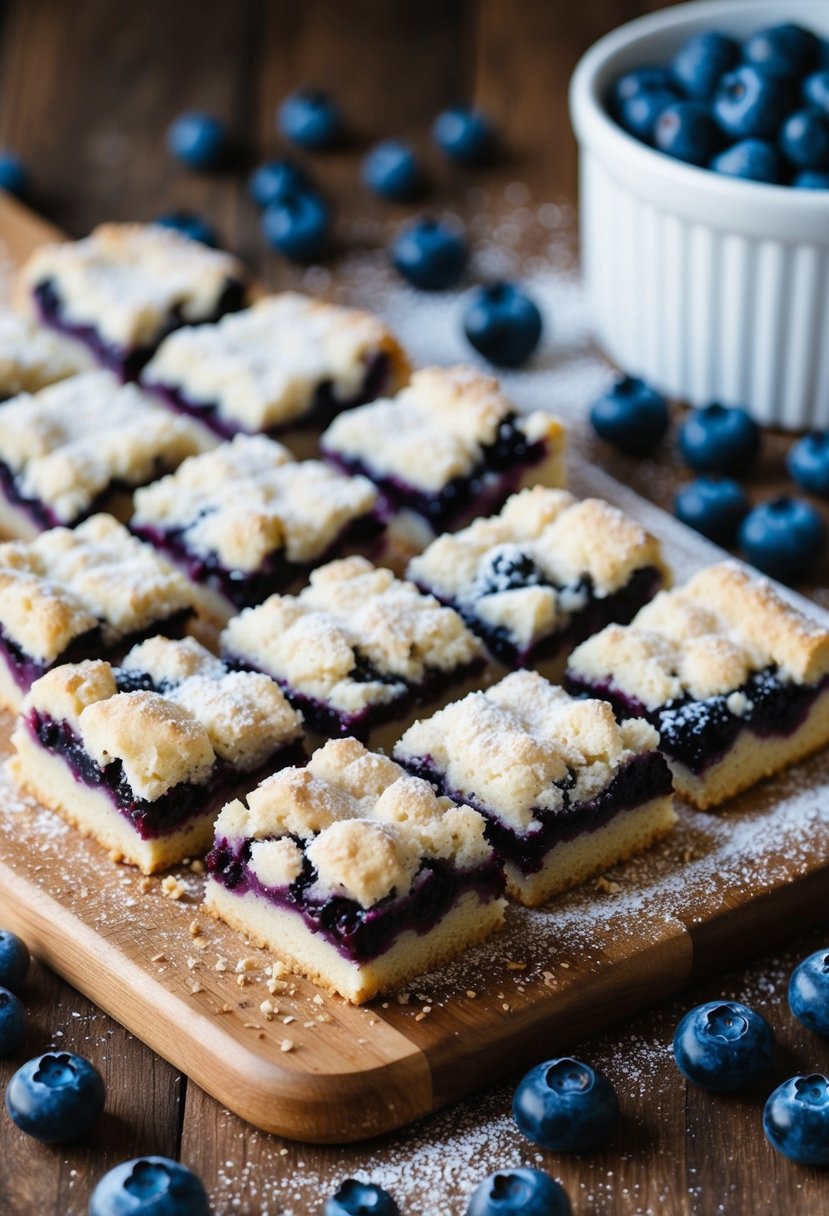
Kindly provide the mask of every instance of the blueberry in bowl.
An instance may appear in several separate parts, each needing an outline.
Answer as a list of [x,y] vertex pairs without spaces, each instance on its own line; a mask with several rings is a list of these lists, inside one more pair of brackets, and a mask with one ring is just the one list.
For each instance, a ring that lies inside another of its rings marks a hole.
[[821,52],[820,40],[814,33],[791,21],[757,31],[747,40],[742,49],[743,58],[768,75],[784,79],[802,76],[817,66]]
[[668,430],[669,418],[667,403],[662,395],[640,378],[624,375],[592,405],[590,415],[592,425],[599,437],[612,444],[626,455],[645,455],[651,451]]
[[203,1184],[195,1174],[177,1161],[160,1156],[146,1156],[121,1163],[103,1175],[96,1186],[89,1203],[89,1216],[209,1216],[210,1206]]
[[[829,497],[829,432],[814,432],[804,436],[793,445],[788,454],[787,467],[789,474],[798,485],[807,490],[825,497]],[[827,175],[827,188],[829,188],[829,175]]]
[[17,997],[6,988],[0,987],[0,1057],[8,1055],[18,1050],[25,1040],[28,1020],[25,1008]]
[[595,1148],[609,1137],[619,1119],[619,1104],[614,1088],[604,1074],[573,1058],[564,1057],[547,1061],[530,1070],[518,1085],[513,1099],[513,1116],[520,1132],[535,1144],[548,1149],[565,1152],[580,1152]]
[[748,1087],[769,1069],[776,1051],[774,1034],[768,1022],[757,1012],[740,1003],[732,1001],[711,1001],[696,1007],[683,1017],[677,1027],[673,1041],[674,1058],[678,1068],[686,1078],[702,1088],[715,1092],[734,1092]]
[[763,1112],[763,1127],[767,1138],[774,1148],[784,1156],[800,1164],[815,1165],[829,1165],[829,1079],[820,1073],[789,1078],[770,1095]]
[[721,134],[708,108],[699,102],[689,101],[679,101],[663,109],[656,120],[653,131],[653,143],[658,150],[676,159],[698,166],[705,166],[716,152],[721,141]]
[[716,402],[701,409],[692,411],[683,423],[679,433],[679,445],[683,459],[694,471],[708,473],[739,474],[749,468],[756,458],[760,449],[761,433],[757,424],[745,411],[735,407],[729,408]]
[[796,111],[787,118],[780,131],[779,140],[781,149],[787,161],[800,170],[824,171],[829,169],[829,115],[814,108]]
[[780,182],[782,175],[780,156],[775,146],[770,141],[754,138],[739,141],[716,155],[708,165],[715,172],[734,177],[773,184]]
[[94,1126],[103,1110],[105,1099],[105,1086],[100,1074],[88,1060],[68,1052],[50,1052],[26,1062],[12,1077],[6,1089],[5,1102],[7,1113],[20,1130],[44,1143],[61,1144],[82,1139]]
[[474,289],[465,310],[463,320],[465,335],[472,346],[489,361],[500,366],[515,367],[527,360],[540,342],[543,326],[541,313],[534,301],[518,287],[509,282],[496,282]]
[[734,541],[739,525],[749,509],[749,502],[740,484],[731,478],[703,475],[682,488],[675,496],[674,509],[678,519],[715,542],[728,545]]
[[744,64],[722,77],[711,104],[713,116],[725,135],[736,139],[753,137],[766,138],[774,136],[785,118],[788,108],[788,90],[785,84],[775,77],[766,74],[756,67]]
[[740,547],[750,562],[763,572],[784,582],[793,582],[807,574],[824,549],[827,529],[819,512],[807,502],[793,497],[782,496],[756,506],[745,518],[740,527],[738,536]]
[[30,964],[30,954],[25,944],[17,935],[6,929],[0,929],[0,986],[7,988],[14,992],[18,992],[27,975]]
[[546,1171],[525,1167],[516,1168],[495,1172],[482,1181],[473,1192],[466,1210],[466,1216],[528,1216],[571,1216],[571,1207],[565,1191]]
[[710,30],[692,36],[682,45],[672,61],[673,77],[681,86],[686,95],[697,101],[710,101],[722,75],[733,68],[740,60],[740,47],[736,40],[718,31]]
[[355,1179],[350,1178],[343,1181],[335,1193],[326,1200],[323,1211],[323,1216],[400,1216],[398,1205],[390,1194],[376,1184],[361,1182]]
[[824,1036],[829,1036],[829,951],[823,949],[813,953],[800,963],[793,972],[788,985],[788,1001],[792,1014],[809,1029]]

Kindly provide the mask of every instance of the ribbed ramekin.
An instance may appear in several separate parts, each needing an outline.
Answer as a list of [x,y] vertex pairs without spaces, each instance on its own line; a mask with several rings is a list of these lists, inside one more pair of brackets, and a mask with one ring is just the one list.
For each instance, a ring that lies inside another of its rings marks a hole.
[[829,428],[829,191],[807,191],[734,179],[670,159],[627,135],[608,114],[604,102],[611,84],[623,72],[648,64],[668,63],[679,46],[693,33],[714,28],[740,37],[779,21],[796,21],[829,38],[829,0],[703,0],[677,6],[630,23],[602,38],[582,58],[571,81],[570,110],[580,149],[580,209],[582,265],[599,343],[625,371],[643,376],[670,395],[698,406],[715,401],[745,407],[763,424],[794,430]]

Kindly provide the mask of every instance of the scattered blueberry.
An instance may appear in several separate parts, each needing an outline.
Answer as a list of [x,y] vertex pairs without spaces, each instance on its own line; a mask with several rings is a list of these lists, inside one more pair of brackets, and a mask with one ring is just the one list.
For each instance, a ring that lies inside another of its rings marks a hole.
[[6,988],[0,987],[0,1057],[10,1054],[18,1050],[25,1040],[28,1020],[26,1010],[18,998]]
[[517,1167],[494,1173],[480,1183],[471,1196],[465,1216],[553,1216],[571,1216],[571,1207],[565,1191],[547,1172],[527,1167]]
[[677,102],[661,111],[654,127],[653,140],[655,147],[671,157],[698,166],[706,165],[716,151],[721,139],[721,135],[707,107],[699,102],[684,101]]
[[299,146],[311,150],[326,150],[336,145],[342,137],[344,125],[342,113],[336,102],[327,94],[318,90],[299,90],[284,99],[280,105],[277,114],[277,125],[283,136]]
[[210,1216],[210,1207],[207,1195],[200,1179],[190,1170],[176,1161],[159,1156],[149,1156],[123,1162],[106,1173],[97,1184],[90,1200],[88,1216]]
[[628,133],[645,142],[653,142],[656,125],[663,112],[677,102],[675,95],[667,92],[643,91],[632,96],[623,102],[618,112],[618,119],[621,125]]
[[714,157],[708,167],[714,171],[729,176],[767,183],[778,183],[781,178],[781,167],[779,155],[775,147],[769,142],[754,138],[740,141]]
[[829,115],[829,69],[823,69],[806,78],[802,88],[802,96],[807,105],[815,108]]
[[99,1073],[89,1061],[75,1054],[51,1052],[28,1061],[12,1077],[6,1089],[5,1101],[7,1113],[22,1131],[45,1143],[64,1143],[80,1139],[89,1132],[103,1110],[105,1099],[104,1083]]
[[752,35],[743,46],[743,59],[770,75],[780,77],[802,76],[815,66],[819,60],[821,51],[820,40],[811,32],[793,23],[783,23],[776,26],[761,30]]
[[322,255],[328,245],[331,221],[329,206],[322,197],[312,191],[300,191],[285,194],[280,200],[269,205],[262,214],[262,230],[269,244],[290,259],[302,262],[310,261]]
[[378,143],[367,153],[362,166],[362,177],[366,185],[380,196],[397,201],[406,201],[415,197],[422,191],[424,179],[419,163],[411,147],[402,141],[388,139]]
[[678,101],[682,95],[672,71],[666,67],[649,65],[626,73],[616,80],[611,90],[610,101],[611,108],[618,114],[625,103],[635,96],[645,93],[666,94]]
[[683,1017],[677,1027],[673,1041],[673,1049],[676,1065],[686,1078],[702,1088],[716,1092],[732,1092],[746,1088],[766,1072],[774,1058],[775,1040],[770,1024],[759,1014],[741,1003],[712,1001],[696,1007]]
[[473,289],[464,313],[464,331],[469,342],[480,354],[496,365],[512,367],[523,363],[537,347],[542,331],[542,318],[539,309],[527,295],[513,284],[506,282],[496,282]]
[[665,398],[639,378],[622,375],[609,390],[593,403],[590,414],[592,425],[599,436],[628,455],[643,455],[651,451],[668,430],[670,419]]
[[749,502],[741,486],[733,479],[703,476],[680,489],[675,498],[675,515],[684,523],[714,541],[723,544],[729,544],[734,541],[740,523],[749,510]]
[[18,936],[8,930],[0,929],[0,986],[7,988],[14,992],[18,991],[25,979],[30,965],[30,956],[27,946]]
[[825,170],[829,169],[829,116],[813,108],[795,112],[787,118],[781,129],[779,139],[781,149],[787,160],[797,167],[804,169]]
[[829,171],[806,170],[796,175],[792,182],[792,186],[799,189],[816,190],[824,190],[829,189]]
[[448,109],[439,114],[433,125],[432,131],[433,139],[448,158],[467,165],[478,165],[484,163],[491,155],[494,143],[494,135],[490,122],[484,114],[477,110],[456,106]]
[[392,259],[396,268],[409,283],[423,290],[444,290],[453,286],[460,280],[466,265],[468,253],[466,244],[462,237],[435,220],[424,218],[415,221],[403,230],[392,245]]
[[227,148],[227,137],[224,127],[216,117],[196,110],[180,114],[169,127],[167,136],[168,146],[173,155],[185,164],[198,169],[214,169],[221,161]]
[[748,560],[764,573],[785,582],[792,582],[805,575],[819,556],[825,544],[826,530],[820,514],[807,502],[794,498],[783,496],[757,506],[745,518],[739,529],[739,543]]
[[610,1135],[619,1118],[619,1105],[615,1090],[604,1075],[578,1060],[564,1057],[540,1064],[527,1073],[518,1086],[513,1099],[513,1116],[520,1131],[535,1144],[552,1150],[580,1152],[595,1147]]
[[788,989],[788,1001],[792,1014],[809,1029],[824,1036],[829,1036],[829,951],[823,949],[812,953],[795,968],[790,979]]
[[786,88],[774,77],[768,75],[751,65],[742,65],[722,78],[713,99],[712,106],[713,115],[726,135],[734,139],[774,137],[785,118],[788,109]]
[[829,498],[829,432],[807,434],[798,440],[789,451],[787,461],[787,468],[794,481],[804,489]]
[[673,59],[673,73],[689,97],[698,101],[709,101],[713,95],[721,76],[736,65],[740,58],[740,46],[731,38],[717,31],[708,31],[691,36],[682,46]]
[[158,216],[154,222],[161,226],[173,229],[182,234],[207,246],[215,248],[218,244],[217,234],[211,225],[205,220],[194,213],[183,211],[175,211]]
[[763,1115],[763,1125],[765,1133],[772,1146],[783,1155],[799,1164],[820,1165],[829,1164],[829,1079],[821,1074],[806,1076],[796,1076],[788,1079],[773,1092],[766,1103]]
[[679,434],[679,446],[685,462],[697,472],[713,472],[736,475],[746,470],[755,460],[759,451],[761,439],[760,428],[744,410],[715,403],[703,408],[691,411],[681,426]]
[[29,175],[21,159],[11,151],[0,149],[0,188],[17,197],[23,198],[29,193]]
[[326,1200],[323,1216],[399,1216],[398,1205],[389,1193],[375,1184],[360,1182],[354,1179],[345,1179],[334,1195]]
[[248,191],[255,204],[262,209],[276,202],[282,201],[286,196],[311,189],[311,183],[305,172],[296,164],[286,159],[264,162],[254,170],[248,180]]

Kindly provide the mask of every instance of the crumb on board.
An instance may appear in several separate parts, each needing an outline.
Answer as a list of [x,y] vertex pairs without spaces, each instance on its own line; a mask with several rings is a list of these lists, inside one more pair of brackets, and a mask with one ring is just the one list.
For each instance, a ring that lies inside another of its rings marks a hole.
[[295,1047],[294,1041],[286,1038],[281,1041],[280,1048],[281,1052],[287,1053],[293,1051]]
[[168,875],[161,881],[161,888],[164,895],[175,901],[180,900],[186,893],[186,889],[183,883],[172,875]]
[[201,924],[197,918],[195,918],[190,922],[189,929],[189,933],[191,937],[198,937],[202,932],[202,928]]

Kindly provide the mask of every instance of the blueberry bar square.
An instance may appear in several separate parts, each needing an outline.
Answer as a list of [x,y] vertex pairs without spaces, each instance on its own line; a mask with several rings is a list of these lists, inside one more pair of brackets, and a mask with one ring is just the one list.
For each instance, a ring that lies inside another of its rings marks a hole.
[[127,379],[135,379],[165,336],[182,325],[214,321],[246,305],[246,274],[238,261],[229,254],[209,248],[169,228],[154,225],[106,223],[96,228],[87,238],[78,241],[43,245],[35,250],[22,270],[22,287],[41,322],[86,344],[99,362]]
[[83,347],[33,323],[31,319],[9,309],[0,309],[0,402],[24,392],[36,392],[54,383],[89,369],[92,362]]
[[264,436],[238,436],[213,450],[185,460],[176,472],[136,492],[131,529],[170,556],[200,589],[202,610],[224,622],[233,611],[260,602],[272,594],[285,591],[311,570],[357,544],[366,544],[378,537],[385,527],[376,510],[377,491],[367,478],[346,476],[317,460],[296,462],[285,446]]
[[829,743],[829,631],[788,603],[767,580],[753,575],[734,562],[723,562],[700,572],[681,588],[660,594],[640,611],[629,626],[611,626],[583,643],[570,657],[566,683],[574,691],[605,697],[619,713],[634,714],[652,723],[660,734],[660,746],[671,766],[677,792],[701,809],[711,808]]
[[357,1005],[415,979],[418,974],[461,954],[499,928],[504,918],[503,871],[484,834],[484,819],[475,810],[438,796],[427,782],[411,777],[384,755],[367,751],[357,740],[331,740],[302,768],[286,768],[265,780],[242,801],[229,802],[216,821],[214,846],[207,859],[208,877],[205,902],[208,910],[274,953],[295,970]]
[[156,636],[132,649],[118,668],[101,659],[55,667],[31,686],[11,741],[16,751],[10,762],[13,776],[24,788],[108,849],[116,860],[125,860],[149,874],[207,850],[211,842],[214,821],[222,805],[250,782],[250,774],[301,761],[301,720],[272,680],[261,674],[232,672],[191,637],[178,641]]
[[230,620],[221,636],[222,652],[232,663],[265,672],[278,682],[288,698],[302,713],[309,727],[323,736],[365,735],[375,727],[400,717],[416,702],[427,701],[477,675],[484,663],[481,645],[456,612],[360,556],[332,562],[313,571],[309,585],[296,596],[272,596],[258,607],[247,609]]
[[0,533],[28,539],[44,529],[56,526],[73,526],[100,509],[120,512],[124,494],[178,466],[184,458],[202,449],[202,438],[196,427],[185,419],[174,418],[133,385],[121,385],[110,372],[93,371],[70,378],[33,394],[21,394],[0,406]]
[[397,395],[341,414],[321,437],[321,450],[326,459],[349,472],[365,474],[378,486],[388,503],[390,511],[411,513],[426,524],[433,534],[458,528],[475,517],[498,510],[510,494],[530,484],[563,486],[565,433],[561,421],[541,410],[522,416],[501,391],[498,381],[473,369],[461,367],[422,369],[413,375],[410,385]]
[[477,520],[461,531],[440,536],[409,564],[407,574],[418,586],[456,609],[496,659],[508,667],[534,667],[548,678],[561,677],[568,652],[578,642],[613,621],[627,622],[668,580],[658,541],[615,507],[599,499],[576,500],[569,492],[537,486],[511,496],[498,516]]
[[197,418],[224,439],[239,432],[279,434],[287,428],[300,425],[324,428],[340,411],[401,389],[409,377],[409,362],[395,337],[382,321],[372,314],[320,301],[298,293],[288,292],[259,299],[250,309],[223,318],[217,325],[185,326],[166,338],[142,374],[142,382],[176,409]]
[[485,691],[473,693],[410,727],[394,748],[394,758],[410,772],[432,783],[439,793],[477,808],[487,821],[487,837],[505,866],[508,893],[527,906],[537,905],[647,847],[672,831],[675,822],[670,769],[658,749],[658,735],[650,725],[637,717],[617,723],[609,704],[599,699],[575,700],[536,673],[516,671]]
[[161,632],[173,637],[181,634],[193,612],[193,591],[188,581],[150,547],[131,536],[125,527],[108,515],[95,515],[74,529],[57,528],[41,533],[33,542],[14,541],[0,544],[0,706],[17,712],[32,683],[57,664],[122,652],[141,638]]

